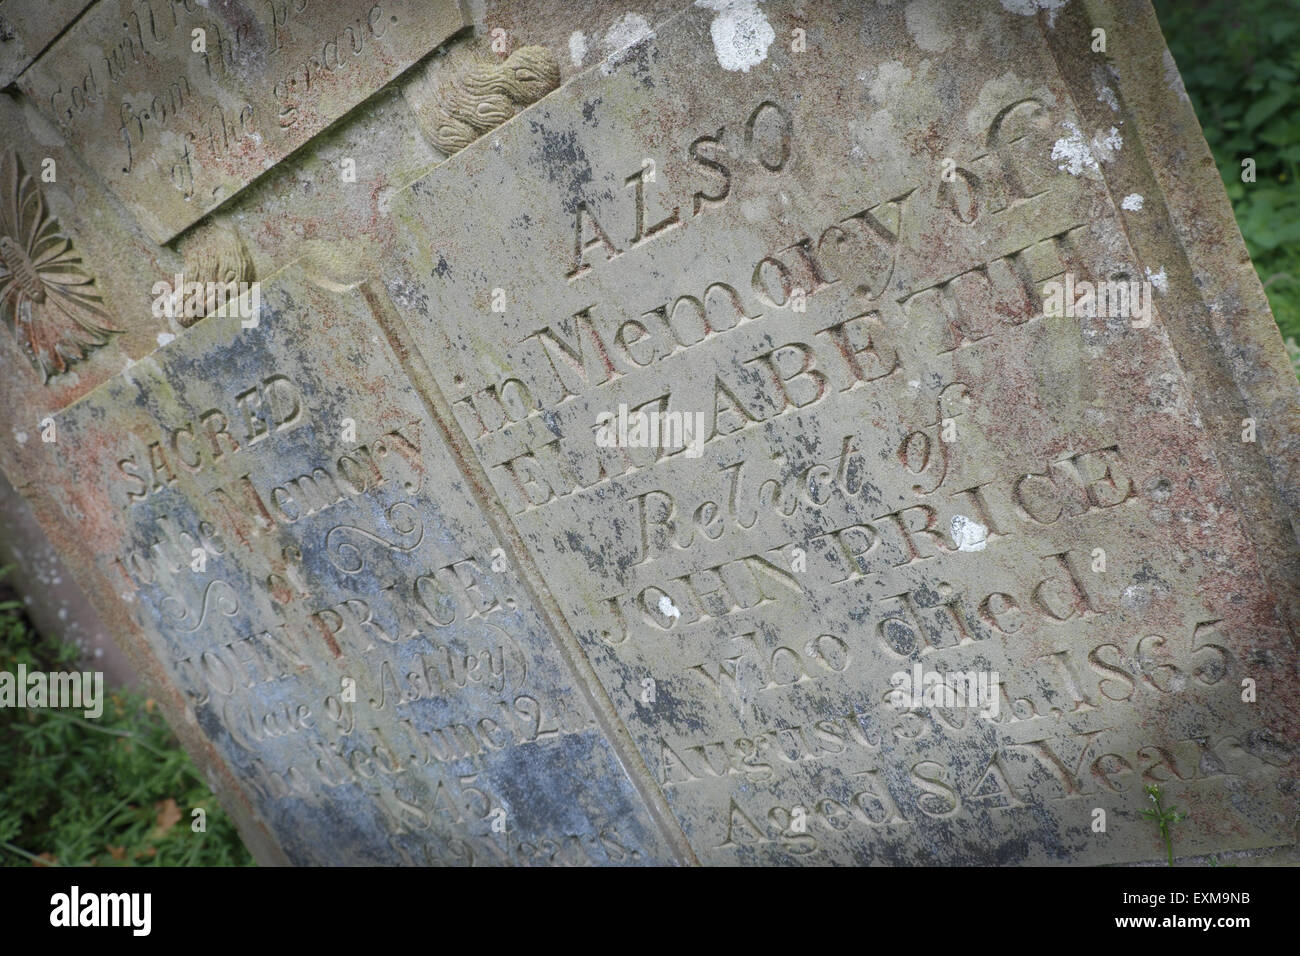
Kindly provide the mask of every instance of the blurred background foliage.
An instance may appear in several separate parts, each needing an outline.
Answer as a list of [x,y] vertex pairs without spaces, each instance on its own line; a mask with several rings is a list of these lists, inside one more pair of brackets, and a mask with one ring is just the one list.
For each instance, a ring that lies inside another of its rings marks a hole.
[[[1153,0],[1157,16],[1217,164],[1238,223],[1295,366],[1300,375],[1300,225],[1300,27],[1300,0]],[[1242,161],[1254,159],[1256,182],[1242,182]]]
[[[87,721],[80,710],[0,708],[0,863],[7,865],[82,866],[179,865],[250,865],[252,861],[233,825],[169,729],[154,701],[139,694],[104,686],[103,716]],[[78,649],[33,631],[18,600],[0,600],[0,670],[16,674],[20,663],[30,671],[78,671],[94,666],[78,662]],[[206,831],[197,832],[192,828],[194,808],[204,809]]]

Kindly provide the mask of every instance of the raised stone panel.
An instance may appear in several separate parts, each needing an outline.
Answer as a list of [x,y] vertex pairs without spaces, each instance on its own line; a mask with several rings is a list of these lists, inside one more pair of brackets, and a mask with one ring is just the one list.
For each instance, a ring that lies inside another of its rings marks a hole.
[[169,241],[467,25],[459,0],[242,0],[214,5],[188,0],[101,0],[17,80],[20,87],[159,242]]
[[185,336],[56,418],[63,447],[76,449],[53,490],[67,522],[95,562],[94,573],[128,605],[166,679],[184,695],[185,714],[238,777],[259,818],[292,863],[609,864],[671,863],[673,856],[598,724],[591,704],[552,640],[546,618],[475,503],[475,490],[458,472],[436,421],[413,389],[392,387],[404,374],[374,315],[388,308],[378,287],[325,291],[288,274],[263,284],[259,325],[246,329],[238,316],[210,315]]
[[[1142,787],[1158,781],[1199,811],[1179,836],[1185,852],[1290,843],[1294,750],[1281,700],[1293,685],[1288,634],[1216,452],[1241,424],[1203,418],[1162,309],[1165,263],[1140,259],[1125,234],[1160,228],[1159,196],[1132,214],[1106,189],[1110,166],[1141,162],[1141,143],[1119,101],[1101,126],[1087,122],[1061,69],[1046,20],[972,5],[928,24],[904,8],[824,4],[804,53],[785,43],[796,5],[765,4],[772,31],[760,55],[742,44],[724,12],[689,9],[608,68],[591,70],[413,185],[395,208],[402,251],[386,260],[390,290],[480,468],[607,690],[702,863],[988,863],[1139,860],[1153,855]],[[1044,285],[1070,277],[1152,279],[1155,307],[1145,320],[1045,316]],[[894,674],[994,671],[1002,680],[995,718],[962,709],[897,710],[890,702]],[[601,446],[598,422],[625,407],[701,418],[701,452]],[[1257,703],[1242,703],[1245,677],[1271,688]],[[1112,820],[1104,839],[1091,832],[1094,807]]]

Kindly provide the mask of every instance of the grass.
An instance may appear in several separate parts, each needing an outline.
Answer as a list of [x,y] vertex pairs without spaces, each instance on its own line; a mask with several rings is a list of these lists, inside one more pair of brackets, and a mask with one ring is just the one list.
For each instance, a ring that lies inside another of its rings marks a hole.
[[[1300,102],[1300,19],[1291,0],[1153,0],[1159,21],[1216,161],[1238,223],[1299,376],[1300,372],[1300,221],[1300,113],[1294,106]],[[1249,159],[1254,161],[1255,182],[1243,182],[1242,162]]]
[[1145,792],[1151,802],[1155,806],[1141,810],[1140,814],[1152,820],[1157,826],[1166,846],[1168,859],[1168,865],[1172,867],[1174,860],[1170,827],[1173,824],[1189,818],[1189,813],[1181,812],[1173,807],[1166,808],[1162,806],[1162,793],[1160,787],[1155,785],[1145,787]]
[[[247,865],[253,862],[232,824],[172,734],[153,701],[135,693],[119,692],[108,695],[101,718],[89,720],[76,710],[0,708],[0,861],[6,865],[89,866],[165,865],[174,866]],[[0,601],[0,670],[15,673],[20,662],[31,671],[77,671],[77,650],[33,631],[17,601]],[[193,831],[192,809],[204,809],[206,831]]]

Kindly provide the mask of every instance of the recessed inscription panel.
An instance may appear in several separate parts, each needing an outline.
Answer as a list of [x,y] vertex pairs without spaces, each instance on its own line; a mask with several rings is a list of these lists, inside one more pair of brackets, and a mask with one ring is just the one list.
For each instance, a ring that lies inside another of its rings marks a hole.
[[673,860],[562,660],[503,543],[495,539],[429,413],[405,379],[372,314],[385,308],[380,288],[328,293],[294,278],[264,284],[259,326],[246,330],[237,318],[207,317],[175,345],[138,364],[58,417],[59,442],[77,450],[59,494],[99,567],[131,607],[168,676],[186,697],[187,711],[239,778],[288,857],[295,862],[589,865],[664,863]]
[[455,0],[246,0],[212,5],[183,0],[106,0],[87,13],[18,80],[20,86],[158,241],[166,241],[211,210],[466,25],[462,8]]
[[[591,663],[702,862],[828,863],[1127,861],[1160,857],[1164,846],[1142,813],[1152,784],[1193,815],[1179,830],[1180,853],[1291,843],[1295,754],[1285,713],[1287,641],[1159,310],[1164,266],[1137,260],[1103,178],[1103,164],[1127,162],[1122,109],[1107,128],[1085,130],[1035,19],[986,9],[956,12],[948,34],[913,37],[904,9],[827,5],[804,50],[791,49],[792,5],[764,5],[772,36],[760,51],[733,49],[706,10],[689,10],[613,63],[584,75],[412,186],[393,208],[403,229],[386,284],[437,380],[439,412],[462,436]],[[1126,314],[1053,315],[1052,288],[1083,281],[1137,284]]]

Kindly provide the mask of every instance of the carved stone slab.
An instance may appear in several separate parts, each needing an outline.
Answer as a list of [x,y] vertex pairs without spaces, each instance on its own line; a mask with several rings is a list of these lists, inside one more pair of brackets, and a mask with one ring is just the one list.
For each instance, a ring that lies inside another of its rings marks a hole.
[[221,203],[466,25],[463,8],[456,0],[244,0],[206,5],[188,0],[104,0],[81,19],[19,78],[19,86],[68,139],[157,241],[166,241]]
[[[1295,421],[1295,389],[1256,370],[1239,386],[1202,330],[1219,304],[1197,296],[1207,259],[1198,233],[1173,234],[1141,128],[1172,111],[1159,72],[1113,71],[1087,53],[1092,22],[1123,16],[1112,58],[1161,48],[1148,7],[1089,5],[1037,16],[993,5],[843,4],[697,4],[614,61],[586,73],[412,185],[394,206],[400,242],[384,266],[412,346],[432,367],[444,426],[462,435],[472,479],[493,489],[531,573],[544,581],[702,863],[1032,863],[1136,861],[1163,854],[1143,787],[1158,785],[1193,817],[1180,825],[1180,853],[1295,842],[1295,540],[1288,521],[1257,522],[1239,487],[1268,488],[1279,431]],[[1147,318],[1048,315],[1049,282],[1146,280],[1155,303]],[[990,715],[940,698],[900,710],[890,692],[925,673],[989,675],[998,683]],[[641,410],[698,426],[699,445],[638,441],[627,419]],[[1261,398],[1270,420],[1267,452],[1242,427]],[[1238,336],[1267,337],[1268,315],[1237,307]]]
[[99,582],[99,600],[128,607],[132,627],[154,661],[151,677],[176,690],[179,723],[199,736],[237,783],[237,794],[290,863],[662,864],[674,858],[598,722],[591,699],[552,637],[546,615],[475,500],[482,491],[458,471],[437,417],[412,388],[393,388],[405,375],[376,318],[391,323],[391,308],[379,286],[327,292],[289,275],[264,284],[259,326],[244,329],[239,318],[215,315],[57,417],[60,447],[72,450],[57,479],[65,550],[78,555],[83,579]]

